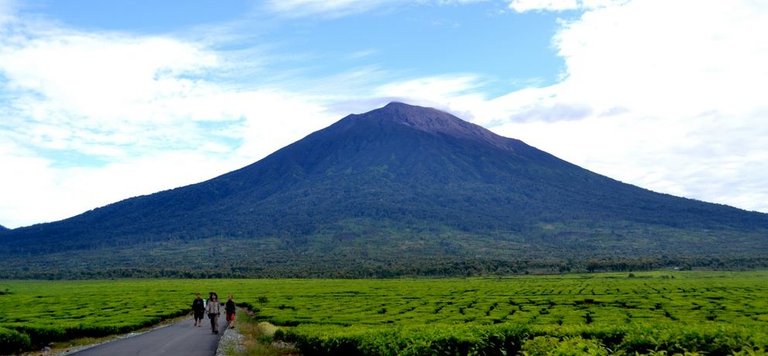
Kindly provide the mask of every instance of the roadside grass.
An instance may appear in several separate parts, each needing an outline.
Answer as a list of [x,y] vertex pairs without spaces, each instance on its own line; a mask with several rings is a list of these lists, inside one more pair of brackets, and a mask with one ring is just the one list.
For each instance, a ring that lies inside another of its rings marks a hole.
[[286,343],[275,342],[274,336],[279,328],[265,321],[260,321],[258,317],[252,313],[239,310],[236,328],[244,337],[243,345],[244,349],[244,353],[238,353],[234,350],[227,350],[227,355],[232,356],[277,356],[298,355],[298,351],[290,345]]

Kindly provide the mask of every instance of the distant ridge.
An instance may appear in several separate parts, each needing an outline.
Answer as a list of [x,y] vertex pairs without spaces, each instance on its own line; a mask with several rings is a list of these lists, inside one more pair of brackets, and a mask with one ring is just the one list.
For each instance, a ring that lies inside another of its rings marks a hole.
[[515,139],[507,138],[438,110],[394,102],[368,113],[350,115],[248,166],[202,183],[125,200],[62,221],[11,230],[3,235],[1,257],[9,262],[0,268],[0,277],[84,277],[165,275],[182,276],[321,276],[354,277],[406,275],[454,275],[608,269],[615,270],[690,265],[723,268],[746,268],[768,264],[768,215],[653,192],[593,173]]

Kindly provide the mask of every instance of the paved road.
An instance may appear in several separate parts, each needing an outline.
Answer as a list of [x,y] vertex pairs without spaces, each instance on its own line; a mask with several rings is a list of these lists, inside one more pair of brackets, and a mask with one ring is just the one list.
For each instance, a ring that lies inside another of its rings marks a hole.
[[78,352],[69,355],[86,356],[98,355],[121,356],[185,355],[194,356],[211,356],[215,354],[220,336],[222,335],[226,324],[226,321],[222,314],[219,318],[219,335],[211,334],[210,321],[206,318],[202,327],[193,327],[194,322],[191,317],[165,327],[159,328],[142,334],[113,341]]

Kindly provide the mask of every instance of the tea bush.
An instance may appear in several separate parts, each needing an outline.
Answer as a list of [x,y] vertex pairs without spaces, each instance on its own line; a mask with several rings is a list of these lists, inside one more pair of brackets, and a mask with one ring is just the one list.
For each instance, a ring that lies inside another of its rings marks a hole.
[[633,278],[624,273],[494,278],[341,280],[324,279],[194,280],[0,281],[0,290],[10,291],[0,295],[0,343],[5,351],[35,348],[50,342],[123,333],[153,325],[165,319],[187,314],[195,292],[217,291],[219,295],[234,294],[236,302],[256,312],[257,319],[280,326],[274,337],[296,343],[298,350],[307,355],[349,354],[368,355],[417,355],[426,354],[493,355],[546,352],[566,354],[573,352],[623,354],[704,353],[712,355],[729,354],[760,354],[768,345],[768,272],[633,272]]

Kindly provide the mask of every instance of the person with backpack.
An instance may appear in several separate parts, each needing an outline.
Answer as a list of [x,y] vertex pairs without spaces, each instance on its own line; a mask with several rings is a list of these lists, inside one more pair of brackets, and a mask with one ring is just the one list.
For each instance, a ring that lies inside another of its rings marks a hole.
[[206,311],[211,322],[212,333],[218,334],[218,319],[220,312],[220,305],[217,294],[215,292],[211,292],[209,296],[208,302],[206,307]]
[[233,300],[233,296],[234,295],[230,294],[228,300],[225,305],[226,317],[226,319],[230,328],[234,328],[234,324],[236,317],[236,306]]
[[196,293],[196,297],[193,301],[192,306],[192,310],[194,314],[194,319],[195,321],[194,326],[198,327],[202,327],[202,321],[204,318],[204,314],[206,309],[204,300],[201,298],[200,293]]

